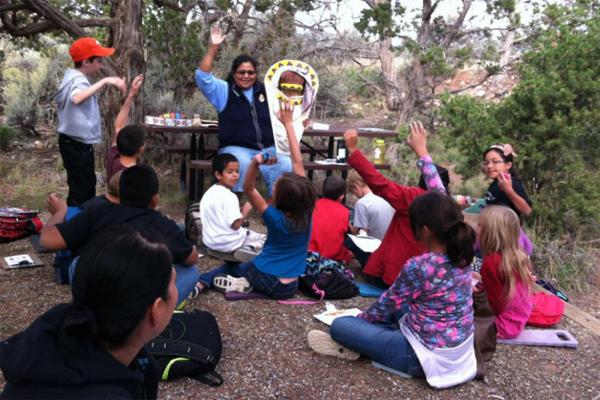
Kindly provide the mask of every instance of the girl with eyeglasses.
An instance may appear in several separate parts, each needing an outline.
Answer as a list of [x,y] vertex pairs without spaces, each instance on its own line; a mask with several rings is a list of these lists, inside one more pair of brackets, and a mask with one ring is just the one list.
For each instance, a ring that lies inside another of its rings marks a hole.
[[513,159],[516,155],[513,148],[510,144],[496,144],[489,147],[483,154],[482,169],[486,176],[493,180],[485,195],[485,200],[488,205],[503,205],[511,208],[520,216],[528,216],[532,213],[531,203],[523,185],[517,176],[513,166]]
[[[513,148],[510,144],[494,144],[487,149],[483,154],[482,169],[486,176],[493,180],[484,197],[487,205],[495,205],[509,207],[520,217],[523,215],[527,217],[532,213],[531,202],[523,185],[517,176],[513,164],[513,160],[516,154]],[[528,256],[533,252],[533,244],[524,231],[521,229],[519,235],[518,243]]]

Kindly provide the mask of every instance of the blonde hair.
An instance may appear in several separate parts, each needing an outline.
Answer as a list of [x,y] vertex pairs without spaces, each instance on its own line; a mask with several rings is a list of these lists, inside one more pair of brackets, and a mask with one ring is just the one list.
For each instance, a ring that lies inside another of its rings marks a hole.
[[124,170],[120,170],[114,174],[113,175],[109,181],[108,186],[108,191],[107,189],[108,194],[117,198],[119,198],[119,188],[121,175],[123,171]]
[[519,219],[516,213],[508,207],[500,206],[488,206],[482,211],[479,222],[481,230],[480,237],[481,249],[484,256],[491,253],[500,253],[502,257],[502,261],[500,267],[500,275],[504,280],[504,289],[507,301],[515,295],[515,289],[518,276],[528,289],[532,291],[533,283],[533,279],[531,275],[531,264],[529,258],[519,245],[520,229]]
[[351,170],[348,175],[347,178],[347,185],[350,189],[351,188],[355,185],[357,185],[361,187],[363,187],[367,186],[365,182],[361,176],[354,170]]

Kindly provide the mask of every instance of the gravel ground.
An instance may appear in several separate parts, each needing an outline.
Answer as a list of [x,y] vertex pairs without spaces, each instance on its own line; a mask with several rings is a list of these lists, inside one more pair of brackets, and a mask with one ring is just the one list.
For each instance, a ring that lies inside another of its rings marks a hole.
[[[373,368],[368,360],[346,361],[313,353],[307,345],[306,334],[311,329],[327,330],[325,326],[311,316],[324,308],[322,304],[302,306],[280,305],[274,301],[262,300],[227,302],[219,292],[210,292],[202,295],[186,307],[205,309],[215,314],[220,325],[224,346],[222,358],[217,368],[226,381],[220,388],[214,388],[186,379],[160,384],[160,398],[169,399],[205,398],[210,399],[455,399],[600,399],[600,338],[568,319],[564,319],[558,327],[572,332],[581,345],[577,350],[535,347],[499,346],[494,358],[488,365],[488,374],[485,381],[474,381],[453,389],[438,391],[429,388],[424,380],[404,379]],[[42,255],[46,267],[27,270],[10,271],[0,270],[0,339],[16,333],[53,305],[69,300],[68,287],[55,284],[50,256]],[[600,316],[600,293],[594,293],[574,299],[575,303],[596,317]],[[0,246],[0,256],[33,251],[27,239]],[[373,300],[358,298],[333,302],[340,308],[367,306]],[[209,257],[203,257],[199,268],[206,270],[218,265],[218,261]],[[0,388],[5,384],[0,374]]]

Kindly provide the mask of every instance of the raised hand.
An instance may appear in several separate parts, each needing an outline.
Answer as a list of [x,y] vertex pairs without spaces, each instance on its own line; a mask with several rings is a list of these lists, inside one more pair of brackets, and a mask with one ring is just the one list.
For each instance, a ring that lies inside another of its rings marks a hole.
[[120,77],[109,77],[108,79],[107,77],[107,82],[111,85],[117,87],[125,96],[127,93],[127,85],[124,79]]
[[505,172],[498,174],[498,186],[501,191],[505,193],[508,193],[513,190],[512,183],[512,179],[510,173]]
[[139,92],[140,88],[144,81],[144,77],[143,74],[140,74],[135,77],[132,82],[130,87],[129,96],[132,97],[136,97]]
[[428,156],[427,145],[427,133],[420,121],[415,122],[410,122],[410,132],[407,138],[407,143],[415,153],[419,157]]
[[278,119],[281,121],[284,126],[293,123],[293,116],[294,106],[290,103],[284,100],[280,102],[280,109],[277,114]]
[[358,135],[357,131],[353,129],[348,129],[344,134],[344,138],[346,146],[346,149],[351,153],[358,149]]
[[218,23],[216,23],[211,26],[210,43],[211,45],[220,46],[224,41],[226,37],[226,35],[224,35],[222,30]]

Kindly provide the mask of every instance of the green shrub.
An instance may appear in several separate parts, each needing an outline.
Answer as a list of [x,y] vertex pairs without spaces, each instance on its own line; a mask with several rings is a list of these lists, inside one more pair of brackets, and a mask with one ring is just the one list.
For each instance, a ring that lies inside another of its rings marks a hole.
[[9,148],[10,143],[13,139],[15,135],[13,128],[4,125],[0,125],[0,150],[3,151],[7,151]]

